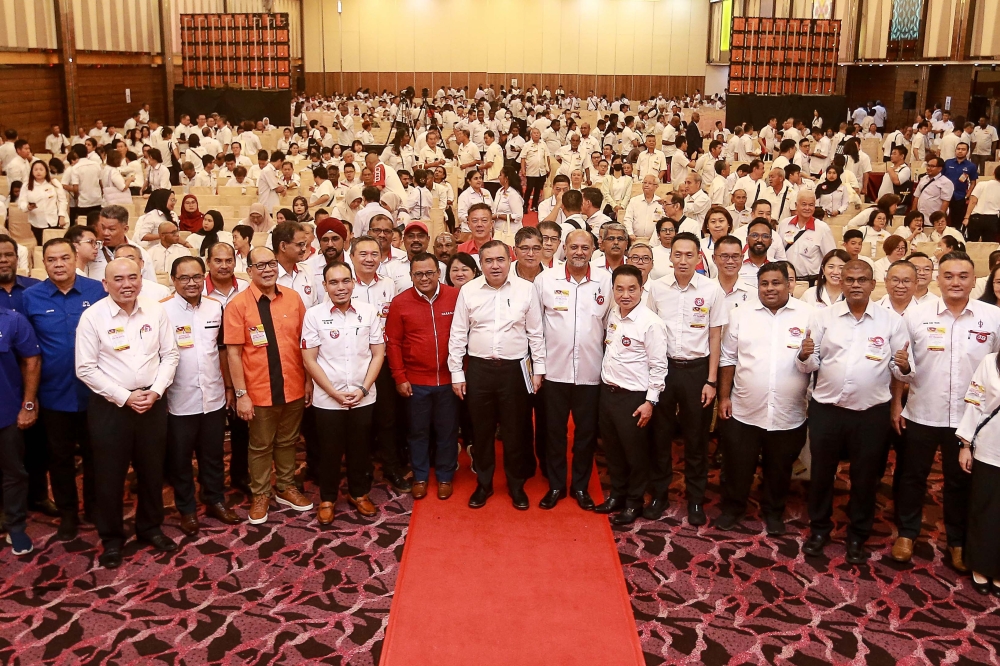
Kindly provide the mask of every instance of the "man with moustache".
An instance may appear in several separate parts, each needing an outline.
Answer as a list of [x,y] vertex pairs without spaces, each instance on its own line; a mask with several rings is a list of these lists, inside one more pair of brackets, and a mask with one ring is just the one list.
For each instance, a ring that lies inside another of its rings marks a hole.
[[320,247],[320,252],[314,254],[304,261],[312,278],[314,291],[322,300],[326,293],[324,286],[323,273],[326,266],[335,261],[342,261],[350,266],[350,258],[344,250],[349,239],[349,233],[346,226],[339,219],[332,217],[327,217],[317,224],[316,234]]
[[757,285],[759,271],[769,260],[768,255],[773,242],[773,231],[767,218],[759,217],[752,220],[745,230],[745,255],[738,275],[742,281],[752,287]]
[[[427,252],[430,236],[426,223],[419,221],[411,221],[404,227],[403,236],[403,246],[406,252],[405,256],[394,258],[387,263],[383,265],[383,271],[394,283],[396,294],[399,294],[413,286],[410,267],[413,257]],[[446,267],[444,263],[438,262],[439,278],[443,283],[445,275]]]

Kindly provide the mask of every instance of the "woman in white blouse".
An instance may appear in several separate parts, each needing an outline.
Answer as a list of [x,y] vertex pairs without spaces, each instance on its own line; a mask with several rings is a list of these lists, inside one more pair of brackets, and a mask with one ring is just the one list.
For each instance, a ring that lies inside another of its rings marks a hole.
[[878,247],[891,235],[887,225],[887,216],[885,212],[875,207],[870,214],[867,224],[859,228],[862,234],[862,242],[867,242],[871,244],[871,257],[874,258]]
[[224,218],[217,210],[209,210],[204,215],[201,229],[188,235],[186,239],[188,244],[199,256],[206,257],[208,249],[217,242],[223,242],[233,246],[234,239],[231,232],[224,230]]
[[380,156],[380,160],[387,166],[395,171],[404,169],[412,173],[415,156],[413,148],[410,144],[410,136],[408,132],[404,131],[397,134],[392,143],[385,148]]
[[844,249],[833,249],[825,255],[822,262],[822,269],[816,285],[808,289],[801,298],[802,301],[819,308],[831,306],[838,301],[844,298],[841,283],[841,275],[843,267],[851,258]]
[[276,148],[283,153],[287,154],[289,152],[291,143],[295,140],[293,136],[291,128],[284,128],[282,138],[278,140]]
[[841,170],[835,166],[830,166],[826,172],[826,178],[816,186],[815,191],[817,203],[825,212],[829,216],[834,216],[842,214],[847,210],[850,199],[848,188],[841,179]]
[[520,191],[520,179],[517,167],[509,166],[503,168],[499,176],[500,187],[495,198],[492,203],[494,225],[497,230],[502,229],[509,220],[511,232],[515,232],[522,227],[523,207],[523,198]]
[[17,203],[20,210],[28,213],[28,219],[38,245],[42,245],[43,231],[48,228],[65,227],[68,219],[68,197],[58,180],[52,180],[47,165],[41,161],[35,161],[31,167],[31,176],[22,188]]
[[912,245],[919,243],[931,242],[931,236],[923,231],[925,222],[923,214],[918,211],[911,211],[906,214],[903,224],[898,227],[893,233],[905,239]]
[[634,180],[630,173],[625,172],[626,167],[619,158],[615,158],[611,167],[611,173],[606,176],[601,186],[602,192],[605,196],[605,201],[609,200],[614,213],[614,217],[619,221],[623,218],[625,209],[631,199]]
[[899,236],[895,235],[890,235],[883,243],[883,247],[885,256],[874,262],[873,271],[876,282],[884,282],[889,268],[894,262],[903,260],[907,256],[908,245],[906,240]]
[[984,356],[974,373],[965,398],[965,412],[956,432],[961,445],[958,458],[960,468],[971,475],[969,495],[967,503],[968,513],[965,548],[963,553],[964,561],[972,572],[972,588],[979,593],[1000,597],[1000,533],[996,530],[1000,520],[1000,417],[1000,364],[996,352]]
[[469,208],[473,205],[479,203],[484,203],[493,208],[493,199],[488,190],[485,189],[482,174],[478,171],[471,171],[466,178],[466,187],[461,193],[458,198],[457,205],[457,216],[461,231],[466,233],[470,232],[467,223],[467,216]]
[[132,201],[132,194],[129,188],[134,180],[134,175],[123,177],[120,171],[123,161],[122,155],[113,149],[107,152],[107,163],[102,167],[101,182],[104,200],[106,205],[117,204],[131,205]]

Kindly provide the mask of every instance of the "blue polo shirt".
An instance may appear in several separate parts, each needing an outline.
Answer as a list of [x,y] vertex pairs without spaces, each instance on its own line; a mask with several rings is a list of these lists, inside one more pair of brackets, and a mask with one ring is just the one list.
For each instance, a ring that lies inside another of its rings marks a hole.
[[970,183],[974,186],[975,182],[978,177],[978,168],[971,160],[966,159],[961,162],[954,158],[945,161],[943,173],[954,185],[954,192],[951,200],[960,200],[966,198]]
[[19,359],[40,355],[40,349],[35,335],[27,319],[19,313],[0,306],[0,429],[8,427],[16,423],[23,401],[23,380],[19,363]]
[[39,390],[39,401],[42,408],[65,412],[85,411],[91,393],[84,383],[76,378],[75,367],[76,330],[83,311],[108,295],[101,282],[77,275],[73,286],[65,295],[48,279],[29,288],[23,294],[23,312],[31,324],[40,344],[42,357],[42,372]]

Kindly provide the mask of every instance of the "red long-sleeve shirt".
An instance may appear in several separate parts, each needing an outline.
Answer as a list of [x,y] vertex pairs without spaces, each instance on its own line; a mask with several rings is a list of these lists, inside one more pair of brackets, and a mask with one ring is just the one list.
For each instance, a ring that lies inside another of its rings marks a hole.
[[451,326],[459,290],[448,285],[440,284],[436,297],[430,302],[414,288],[407,289],[393,299],[390,306],[385,328],[387,340],[386,351],[391,372],[395,382],[399,384],[406,382],[422,386],[441,386],[451,383],[451,374],[447,368],[448,346]]

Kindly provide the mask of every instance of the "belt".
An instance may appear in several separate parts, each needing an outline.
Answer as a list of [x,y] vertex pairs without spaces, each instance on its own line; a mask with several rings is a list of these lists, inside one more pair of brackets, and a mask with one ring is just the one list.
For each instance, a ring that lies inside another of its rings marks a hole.
[[484,364],[493,367],[506,367],[515,364],[520,364],[521,361],[516,359],[488,359],[479,357],[471,356],[469,358],[470,362],[475,362]]
[[691,367],[695,367],[703,365],[707,365],[709,361],[709,356],[688,360],[680,359],[668,358],[668,364],[680,368]]
[[644,391],[636,391],[605,382],[601,385],[610,392],[613,393],[625,393],[629,394],[636,393],[644,393]]

